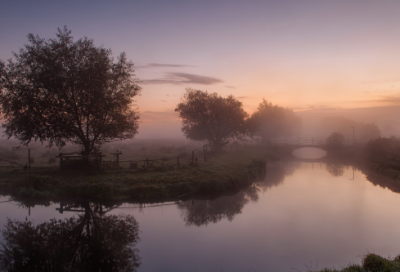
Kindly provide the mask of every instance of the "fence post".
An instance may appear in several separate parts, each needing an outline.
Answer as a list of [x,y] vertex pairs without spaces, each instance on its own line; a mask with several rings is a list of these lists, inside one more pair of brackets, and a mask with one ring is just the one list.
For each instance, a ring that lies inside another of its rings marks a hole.
[[28,170],[30,170],[31,166],[30,167],[31,163],[30,150],[30,148],[28,148],[28,149]]
[[147,157],[146,160],[146,167],[148,167],[149,161]]
[[99,152],[99,169],[101,169],[102,165],[102,152]]
[[117,150],[116,155],[116,161],[118,167],[119,165],[119,150]]
[[63,153],[59,153],[60,165],[60,169],[62,169],[63,159]]

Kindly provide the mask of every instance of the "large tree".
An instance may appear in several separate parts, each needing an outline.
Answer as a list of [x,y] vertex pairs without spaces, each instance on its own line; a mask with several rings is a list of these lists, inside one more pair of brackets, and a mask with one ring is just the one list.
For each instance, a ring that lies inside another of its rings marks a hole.
[[176,110],[182,120],[182,131],[187,138],[200,141],[205,140],[211,143],[215,149],[219,149],[228,143],[230,139],[245,135],[249,131],[246,120],[248,115],[244,110],[241,102],[236,99],[231,95],[225,98],[215,93],[209,93],[204,91],[191,89],[187,89],[182,99],[182,102],[178,104]]
[[46,40],[32,34],[28,35],[29,43],[17,53],[13,53],[15,60],[10,59],[7,65],[0,61],[0,103],[4,121],[5,135],[9,138],[13,136],[20,140],[22,144],[29,144],[32,140],[43,142],[47,141],[50,147],[54,144],[60,148],[69,142],[81,146],[83,154],[87,155],[103,143],[115,140],[133,138],[138,129],[138,112],[132,108],[133,97],[137,95],[140,89],[134,76],[133,63],[126,59],[125,53],[121,53],[115,62],[111,50],[95,46],[92,39],[85,38],[74,41],[70,31],[65,26],[63,30],[58,29],[57,38]]
[[257,128],[255,131],[255,135],[261,136],[265,143],[267,139],[271,139],[281,137],[287,137],[292,136],[295,132],[299,130],[301,125],[301,118],[294,113],[293,110],[276,105],[272,104],[264,99],[259,105],[256,112],[253,113],[249,121]]

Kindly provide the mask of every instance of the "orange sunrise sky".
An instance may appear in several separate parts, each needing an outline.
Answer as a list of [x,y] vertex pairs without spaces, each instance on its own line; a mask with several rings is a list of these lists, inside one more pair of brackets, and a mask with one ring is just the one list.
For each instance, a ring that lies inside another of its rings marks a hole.
[[124,51],[135,64],[136,77],[141,81],[142,93],[135,101],[141,113],[141,128],[138,134],[147,135],[156,127],[169,126],[179,134],[180,122],[174,109],[187,88],[200,89],[218,93],[224,96],[232,94],[242,102],[246,111],[251,114],[264,97],[273,103],[302,112],[306,111],[317,112],[329,110],[338,115],[343,110],[379,109],[382,115],[368,121],[384,125],[396,126],[400,100],[400,1],[344,0],[334,1],[298,0],[264,1],[164,1],[159,0],[141,1],[2,1],[0,12],[0,59],[5,60],[26,43],[28,33],[37,34],[43,38],[54,38],[58,27],[68,26],[76,40],[84,36],[94,40],[95,45],[111,48],[115,57]]

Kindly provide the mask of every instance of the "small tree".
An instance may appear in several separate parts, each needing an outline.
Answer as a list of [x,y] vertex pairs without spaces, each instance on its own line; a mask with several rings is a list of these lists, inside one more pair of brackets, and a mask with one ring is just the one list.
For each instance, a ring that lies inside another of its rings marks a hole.
[[213,147],[217,150],[229,143],[229,140],[235,138],[245,135],[249,129],[246,120],[249,115],[243,110],[242,103],[236,99],[231,95],[225,98],[215,93],[210,93],[199,90],[187,89],[182,99],[182,102],[178,104],[176,110],[182,120],[182,131],[188,139],[201,141],[206,140],[212,143]]
[[257,111],[253,113],[250,120],[255,128],[256,126],[255,135],[261,136],[264,143],[269,139],[274,138],[287,136],[291,136],[294,132],[300,129],[301,123],[301,118],[294,113],[293,110],[274,105],[264,99],[259,105]]
[[327,139],[326,141],[326,145],[330,148],[340,148],[344,147],[345,143],[345,138],[343,134],[339,133],[335,132],[337,133],[332,133]]
[[65,26],[63,30],[58,29],[57,39],[45,40],[31,34],[27,35],[30,43],[20,50],[18,54],[14,53],[15,62],[10,59],[7,65],[0,61],[0,103],[4,119],[3,127],[8,138],[13,136],[20,140],[22,144],[28,144],[33,140],[42,142],[47,141],[50,147],[54,144],[60,148],[68,142],[80,145],[84,155],[88,155],[94,148],[98,147],[103,143],[115,140],[133,138],[138,128],[138,114],[132,107],[133,97],[137,95],[140,89],[134,78],[133,63],[126,60],[125,53],[121,53],[116,63],[113,59],[111,50],[93,46],[93,41],[86,38],[74,42],[70,32]]

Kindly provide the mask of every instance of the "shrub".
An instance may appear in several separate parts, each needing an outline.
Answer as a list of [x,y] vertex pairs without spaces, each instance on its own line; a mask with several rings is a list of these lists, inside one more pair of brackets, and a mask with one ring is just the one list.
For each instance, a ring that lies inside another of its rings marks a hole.
[[370,272],[389,272],[394,271],[390,262],[390,261],[378,255],[372,253],[368,253],[370,254],[365,255],[362,262],[362,267],[366,270]]
[[335,132],[336,133],[333,133],[328,137],[326,141],[326,145],[330,148],[340,148],[344,147],[345,143],[345,138],[343,134]]
[[369,141],[366,146],[366,149],[368,153],[368,155],[376,157],[382,155],[382,151],[388,151],[400,153],[400,139],[395,137],[390,137],[392,138],[381,138]]

